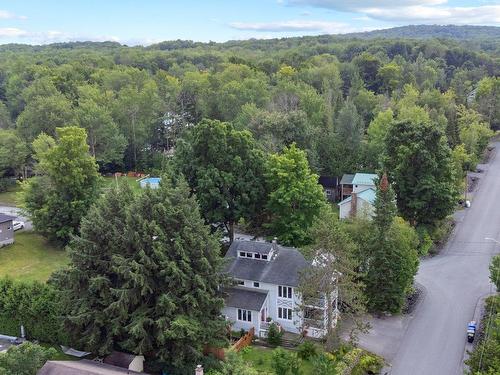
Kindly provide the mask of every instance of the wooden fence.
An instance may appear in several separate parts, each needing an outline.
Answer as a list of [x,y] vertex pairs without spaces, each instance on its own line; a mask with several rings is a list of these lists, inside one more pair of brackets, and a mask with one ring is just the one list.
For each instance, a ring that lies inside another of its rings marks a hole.
[[238,340],[229,350],[233,350],[237,352],[244,348],[244,347],[249,346],[252,342],[254,335],[255,330],[253,326],[249,331]]

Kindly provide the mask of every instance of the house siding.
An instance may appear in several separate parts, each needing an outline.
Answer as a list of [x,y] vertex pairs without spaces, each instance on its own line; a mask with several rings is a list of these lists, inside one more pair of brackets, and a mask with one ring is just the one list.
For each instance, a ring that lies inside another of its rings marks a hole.
[[12,221],[7,221],[3,223],[0,223],[0,246],[3,246],[11,244],[14,242],[14,238],[13,223]]

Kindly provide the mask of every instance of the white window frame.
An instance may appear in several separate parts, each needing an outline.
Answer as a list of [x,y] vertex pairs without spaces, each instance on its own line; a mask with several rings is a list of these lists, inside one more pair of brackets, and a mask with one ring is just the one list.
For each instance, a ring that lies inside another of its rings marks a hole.
[[241,309],[237,309],[237,320],[239,321],[248,322],[252,322],[252,314],[251,310]]
[[288,299],[292,299],[293,297],[293,288],[291,287],[279,285],[278,288],[278,297],[281,298]]
[[255,282],[254,280],[253,285],[255,288],[259,288],[260,287],[260,283],[259,282]]
[[289,308],[282,307],[278,307],[278,317],[279,319],[291,321],[293,318],[293,310]]

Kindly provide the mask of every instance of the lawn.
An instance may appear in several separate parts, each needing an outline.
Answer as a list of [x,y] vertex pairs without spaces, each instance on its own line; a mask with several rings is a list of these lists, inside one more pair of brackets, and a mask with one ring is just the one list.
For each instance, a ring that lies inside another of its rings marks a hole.
[[[241,351],[243,359],[248,362],[251,363],[254,368],[260,372],[267,372],[273,373],[272,361],[272,357],[274,349],[265,347],[257,346],[251,346]],[[313,369],[312,364],[308,361],[301,361],[301,375],[308,375],[313,374]]]
[[141,190],[140,183],[136,180],[139,178],[133,177],[121,176],[123,177],[104,177],[103,180],[102,186],[104,190],[108,189],[109,188],[114,184],[121,181],[126,181],[134,192],[137,192]]
[[32,232],[15,232],[15,240],[14,244],[0,248],[0,277],[9,276],[14,279],[33,281],[33,280],[44,281],[48,279],[52,272],[62,267],[68,263],[68,258],[65,251],[49,243],[44,237]]
[[18,193],[21,189],[20,185],[16,185],[10,188],[5,192],[1,192],[0,195],[0,205],[7,206],[16,206],[16,199],[17,191]]

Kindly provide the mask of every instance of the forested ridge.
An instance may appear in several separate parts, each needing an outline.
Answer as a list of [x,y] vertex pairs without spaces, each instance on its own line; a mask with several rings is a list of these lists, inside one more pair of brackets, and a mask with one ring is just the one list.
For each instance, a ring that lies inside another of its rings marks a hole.
[[[24,164],[29,164],[32,151],[31,142],[42,132],[54,136],[56,127],[74,125],[86,128],[90,148],[102,171],[160,168],[164,152],[171,149],[185,128],[206,118],[232,122],[237,129],[249,129],[262,149],[269,152],[278,151],[294,142],[306,152],[313,170],[321,174],[337,175],[358,170],[375,170],[380,164],[374,133],[389,109],[395,119],[410,115],[402,113],[414,108],[445,129],[451,149],[461,143],[459,123],[465,109],[477,111],[482,119],[496,128],[500,123],[496,108],[499,66],[496,51],[475,42],[476,49],[469,48],[467,40],[437,39],[384,39],[366,40],[344,36],[324,36],[281,39],[236,41],[221,43],[195,43],[188,41],[172,41],[146,47],[126,47],[113,42],[97,43],[66,43],[43,46],[4,45],[0,49],[0,123],[4,133],[23,153],[3,167],[5,175],[18,173]],[[432,30],[465,30],[461,27],[410,26],[376,32],[372,35],[403,35],[424,28],[428,34]],[[464,35],[481,37],[494,28],[468,27]],[[474,147],[465,143],[468,153]]]

